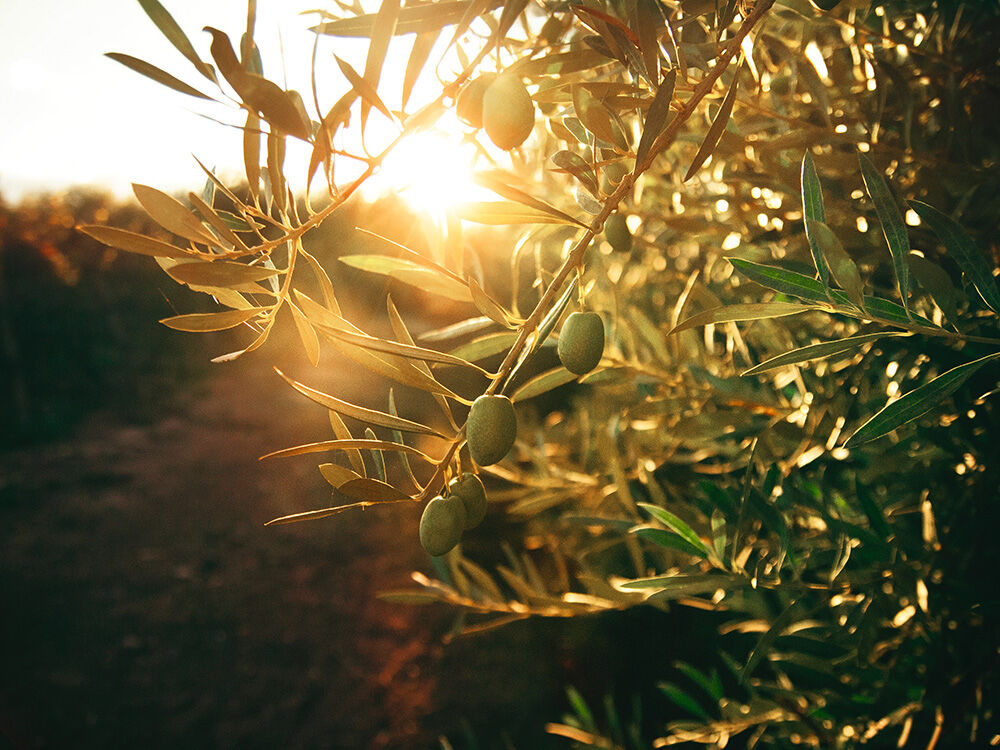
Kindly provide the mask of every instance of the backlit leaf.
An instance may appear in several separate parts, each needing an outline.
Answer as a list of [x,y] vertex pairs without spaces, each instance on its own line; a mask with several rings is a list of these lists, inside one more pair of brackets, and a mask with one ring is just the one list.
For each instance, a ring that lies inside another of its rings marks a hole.
[[245,310],[232,310],[210,313],[200,313],[180,315],[163,319],[158,321],[170,328],[181,331],[194,332],[219,331],[235,327],[255,317],[269,308],[258,307]]
[[801,167],[801,187],[803,211],[805,230],[813,258],[820,280],[824,286],[829,286],[829,268],[821,249],[813,235],[810,225],[810,221],[826,222],[826,219],[821,186],[811,154],[806,150]]
[[[334,434],[338,440],[345,441],[349,441],[353,440],[352,434],[340,415],[336,411],[328,410],[328,417]],[[362,456],[358,447],[350,447],[344,449],[351,465],[355,471],[362,475],[366,475],[366,471]]]
[[805,218],[810,245],[824,261],[829,271],[837,282],[847,293],[851,301],[863,309],[864,301],[863,286],[858,268],[832,230],[822,221]]
[[289,305],[296,327],[310,363],[314,366],[318,366],[319,354],[320,350],[318,336],[308,320],[298,307],[289,301]]
[[238,263],[223,261],[213,261],[179,263],[167,269],[167,273],[178,282],[190,284],[226,287],[237,286],[277,276],[279,271],[261,266],[249,266]]
[[576,380],[577,376],[563,367],[559,367],[531,378],[517,389],[511,396],[511,401],[516,402],[526,400]]
[[398,500],[408,499],[410,496],[386,482],[370,478],[358,478],[347,482],[337,488],[338,492],[350,498],[370,502],[388,502]]
[[287,376],[276,368],[276,372],[297,391],[317,403],[342,415],[351,417],[365,423],[402,431],[444,437],[442,434],[431,428],[422,424],[356,405],[311,388]]
[[214,82],[218,81],[211,66],[201,60],[187,37],[168,11],[156,0],[138,0],[140,5],[161,32],[176,49],[189,60],[202,75]]
[[916,420],[953,393],[972,375],[984,365],[1000,357],[1000,353],[994,353],[956,367],[940,375],[888,404],[855,432],[844,446],[853,446],[874,440],[909,422]]
[[335,59],[341,71],[348,80],[355,91],[370,105],[374,106],[387,117],[391,120],[395,118],[378,95],[376,90],[372,85],[356,72],[350,64],[335,55]]
[[162,241],[143,235],[112,227],[100,225],[82,225],[77,228],[83,232],[106,245],[130,252],[156,257],[177,258],[190,258],[192,253]]
[[350,255],[339,257],[340,261],[354,268],[389,276],[402,282],[431,293],[460,302],[472,302],[470,290],[464,283],[457,281],[450,276],[408,259],[381,255]]
[[767,360],[741,373],[742,376],[752,375],[767,371],[775,368],[828,357],[852,350],[878,339],[888,337],[909,335],[899,332],[879,332],[870,334],[864,334],[833,341],[814,344],[790,351]]
[[524,192],[510,185],[496,174],[486,173],[477,173],[474,177],[475,181],[505,198],[551,216],[560,223],[575,224],[586,229],[586,225],[551,205]]
[[562,169],[576,177],[591,194],[595,196],[599,194],[598,185],[593,168],[587,161],[580,156],[570,151],[563,150],[556,153],[552,156],[552,161]]
[[914,200],[908,203],[918,215],[938,237],[966,275],[973,284],[988,307],[995,312],[1000,313],[1000,294],[994,277],[984,255],[977,248],[971,238],[957,222],[928,204]]
[[859,158],[863,180],[870,197],[875,206],[878,217],[891,254],[899,292],[904,310],[909,314],[909,270],[906,259],[910,251],[908,233],[898,206],[882,174],[865,154],[859,154]]
[[618,127],[611,113],[603,103],[595,97],[583,86],[574,86],[572,90],[574,109],[577,117],[586,129],[598,138],[622,151],[628,151],[628,144],[623,133]]
[[[377,91],[386,54],[394,32],[400,10],[400,0],[382,0],[373,25],[363,78],[373,91]],[[362,126],[367,119],[368,109],[366,105],[362,110]]]
[[416,35],[407,63],[403,78],[401,105],[401,109],[405,109],[415,84],[427,61],[439,37],[439,32],[433,31]]
[[637,505],[670,529],[679,535],[688,543],[700,551],[706,558],[709,554],[709,550],[692,528],[671,512],[658,506],[646,503],[637,503]]
[[[651,147],[665,126],[670,112],[670,104],[673,96],[677,75],[676,68],[672,68],[666,75],[655,95],[646,114],[642,129],[642,134],[636,152],[635,162],[637,171],[641,168]],[[650,0],[642,0],[643,4]]]
[[692,163],[683,179],[685,182],[693,176],[709,158],[716,148],[729,121],[736,98],[739,76],[742,66],[738,66],[729,89]]
[[562,224],[579,225],[575,219],[565,218],[509,201],[497,202],[472,202],[455,205],[455,214],[463,219],[477,223],[491,225],[526,224],[536,223],[545,224]]
[[[421,451],[406,444],[390,441],[367,439],[339,438],[335,440],[322,441],[274,451],[260,457],[261,461],[269,458],[288,457],[318,452],[333,451],[346,452],[349,458],[355,452],[360,459],[360,450],[376,450],[402,452],[416,456],[428,462],[434,462],[431,458]],[[352,465],[361,470],[351,459]]]
[[[471,0],[458,0],[449,2],[437,2],[403,8],[399,13],[394,30],[395,35],[436,31],[459,22],[470,4]],[[346,37],[370,38],[376,21],[376,14],[368,14],[350,18],[339,19],[319,24],[311,29],[318,33],[335,36]],[[495,8],[501,4],[496,0],[490,5]]]
[[337,464],[329,463],[319,464],[319,470],[326,481],[334,487],[338,487],[347,482],[356,479],[363,478],[357,472]]
[[148,62],[122,53],[105,53],[105,56],[160,84],[187,95],[213,101],[214,99]]
[[670,331],[667,335],[671,335],[680,331],[715,323],[748,321],[781,317],[797,314],[809,311],[824,310],[821,306],[779,302],[755,303],[737,304],[717,307],[697,314],[683,321]]
[[507,328],[516,328],[521,322],[488,295],[473,277],[468,279],[468,285],[475,305],[482,313],[493,321]]

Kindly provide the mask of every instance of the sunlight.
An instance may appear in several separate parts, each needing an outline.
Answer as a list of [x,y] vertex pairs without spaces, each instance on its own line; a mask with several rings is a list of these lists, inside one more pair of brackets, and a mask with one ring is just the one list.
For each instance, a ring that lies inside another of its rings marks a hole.
[[370,199],[396,192],[414,208],[436,214],[466,201],[496,198],[493,194],[476,184],[473,178],[473,163],[477,152],[474,145],[436,131],[414,134],[400,143],[386,159],[381,170],[364,191]]

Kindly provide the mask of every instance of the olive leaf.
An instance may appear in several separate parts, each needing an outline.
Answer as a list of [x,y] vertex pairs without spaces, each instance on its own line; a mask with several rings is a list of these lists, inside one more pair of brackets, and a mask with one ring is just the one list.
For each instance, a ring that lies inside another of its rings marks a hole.
[[425,425],[347,402],[325,393],[311,388],[287,376],[275,367],[276,372],[298,392],[319,404],[344,416],[349,416],[363,422],[401,431],[432,435],[438,437],[445,437],[443,434]]
[[655,95],[650,105],[643,123],[642,132],[635,156],[635,169],[639,170],[645,162],[646,156],[656,139],[660,134],[667,123],[674,91],[677,75],[676,69],[671,69],[667,74]]
[[739,76],[742,66],[737,66],[732,82],[722,103],[712,122],[694,159],[683,179],[684,183],[690,179],[702,166],[715,150],[729,121],[736,98]]
[[971,238],[959,224],[948,216],[929,205],[920,201],[913,200],[908,203],[918,215],[938,237],[972,283],[987,306],[996,313],[1000,313],[1000,293],[995,279],[985,258],[975,245]]
[[255,307],[244,310],[240,309],[209,313],[197,313],[174,316],[159,320],[159,322],[175,330],[191,332],[203,332],[224,330],[235,327],[250,320],[269,308]]
[[863,181],[870,197],[875,206],[878,217],[891,254],[899,293],[904,310],[909,317],[909,270],[906,259],[910,251],[908,233],[898,206],[882,174],[864,154],[859,153],[859,159]]
[[213,82],[218,82],[212,67],[200,59],[190,41],[170,14],[158,0],[138,0],[140,5],[161,32],[180,53],[192,63],[198,72]]
[[780,367],[829,357],[852,350],[882,338],[905,336],[910,335],[902,332],[887,332],[874,333],[858,335],[828,342],[823,342],[802,347],[774,357],[744,371],[741,376],[753,375]]
[[821,248],[814,234],[811,222],[825,222],[826,219],[821,186],[811,154],[807,150],[803,158],[801,168],[801,188],[803,211],[803,218],[806,235],[819,278],[824,286],[829,286],[829,267]]
[[105,56],[160,84],[187,95],[212,101],[216,100],[212,97],[207,95],[159,68],[143,60],[121,53],[105,53]]
[[129,252],[156,257],[177,258],[191,257],[194,253],[159,240],[129,231],[102,225],[79,225],[77,229],[106,245]]
[[672,335],[681,331],[714,323],[739,322],[782,317],[812,311],[828,309],[819,305],[808,305],[797,303],[771,302],[769,303],[750,303],[721,306],[694,315],[680,323],[669,331],[667,335]]
[[929,411],[940,402],[952,394],[972,375],[984,365],[1000,357],[1000,353],[994,353],[951,369],[888,404],[858,429],[844,445],[850,447],[874,440],[909,422],[917,419]]

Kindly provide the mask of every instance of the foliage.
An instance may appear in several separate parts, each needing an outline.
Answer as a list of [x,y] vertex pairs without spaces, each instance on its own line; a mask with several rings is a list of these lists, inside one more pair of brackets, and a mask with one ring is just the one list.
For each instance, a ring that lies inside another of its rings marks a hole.
[[[211,28],[210,65],[155,0],[142,6],[216,93],[213,97],[129,55],[114,58],[185,95],[240,101],[248,189],[237,192],[208,171],[206,189],[182,202],[151,187],[136,186],[136,198],[174,240],[91,224],[82,230],[108,245],[153,257],[173,280],[216,298],[223,310],[172,316],[164,324],[187,332],[238,328],[250,337],[226,361],[263,346],[283,309],[289,311],[309,358],[347,357],[389,382],[381,397],[356,405],[284,374],[289,385],[330,412],[333,435],[270,455],[333,454],[319,469],[334,488],[335,504],[274,520],[278,524],[323,518],[355,507],[430,500],[464,470],[486,477],[491,514],[508,516],[522,533],[500,541],[504,564],[479,564],[457,549],[435,561],[436,579],[415,572],[416,589],[386,595],[408,603],[443,601],[468,612],[469,631],[531,616],[573,617],[640,606],[705,609],[717,615],[717,653],[685,659],[661,686],[667,723],[655,727],[623,717],[610,696],[602,719],[572,690],[572,714],[548,730],[584,746],[613,747],[683,743],[839,746],[976,743],[995,737],[997,608],[991,585],[995,521],[998,336],[996,118],[998,8],[990,3],[841,3],[825,14],[800,0],[546,3],[468,1],[315,11],[318,67],[345,37],[370,39],[363,72],[336,56],[347,91],[323,109],[267,79],[255,44],[253,1],[238,56],[225,33]],[[367,226],[379,249],[324,265],[305,245],[405,139],[436,125],[464,86],[484,69],[521,77],[539,112],[531,139],[507,156],[475,131],[477,181],[497,199],[452,206],[437,222],[424,217],[398,240]],[[391,335],[374,335],[343,313],[337,289],[350,268],[419,290],[450,319],[429,331],[419,313],[384,299]],[[517,442],[497,465],[475,467],[464,447],[465,408],[481,395],[507,394],[517,407]],[[563,318],[578,308],[602,313],[607,343],[598,369],[576,378],[551,356]],[[388,100],[386,55],[413,35],[399,106]],[[283,167],[287,139],[305,141],[311,153],[307,179],[299,183]],[[373,139],[379,117],[395,128],[382,150],[352,153],[358,131]],[[627,216],[631,248],[617,219],[613,248],[601,236],[611,215]],[[436,74],[441,84],[421,102],[416,82]],[[327,192],[317,209],[307,194],[315,176]],[[351,163],[362,165],[357,177],[339,178]]]

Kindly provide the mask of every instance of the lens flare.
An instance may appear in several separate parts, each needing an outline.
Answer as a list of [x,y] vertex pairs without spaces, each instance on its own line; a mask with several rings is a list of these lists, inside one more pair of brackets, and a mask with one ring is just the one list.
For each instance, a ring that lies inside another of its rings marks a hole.
[[495,199],[494,195],[475,183],[473,177],[473,164],[476,154],[475,146],[438,132],[426,132],[412,135],[400,143],[386,159],[380,171],[364,190],[367,197],[374,198],[396,192],[414,208],[436,214],[467,201]]

